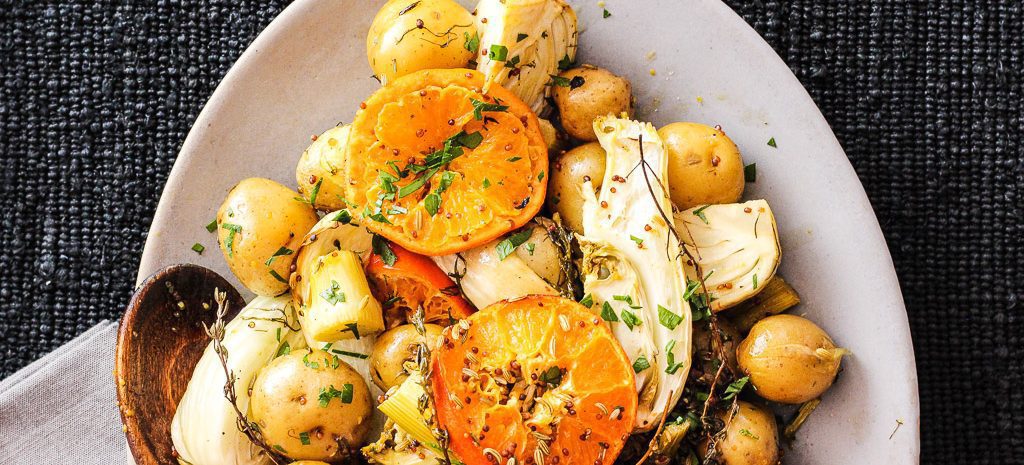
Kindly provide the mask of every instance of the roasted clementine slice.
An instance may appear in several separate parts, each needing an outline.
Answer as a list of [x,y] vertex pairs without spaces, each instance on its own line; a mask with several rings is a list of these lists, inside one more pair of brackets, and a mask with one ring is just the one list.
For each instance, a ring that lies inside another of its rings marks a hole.
[[411,251],[426,255],[446,255],[478,246],[526,223],[542,207],[546,188],[547,152],[536,115],[515,95],[498,85],[492,85],[486,95],[482,93],[483,75],[471,69],[435,69],[421,71],[404,76],[375,92],[361,107],[352,124],[348,144],[346,202],[357,206],[366,227]]
[[632,429],[637,407],[637,396],[633,368],[622,348],[603,322],[576,302],[555,296],[530,296],[518,300],[495,303],[446,330],[444,342],[434,353],[434,373],[431,381],[438,421],[448,432],[452,450],[466,465],[544,464],[581,465],[612,464]]
[[451,278],[429,258],[406,250],[392,243],[389,248],[394,256],[385,258],[375,252],[370,256],[366,265],[366,274],[374,297],[383,303],[385,320],[388,328],[409,322],[412,314],[418,307],[423,306],[425,322],[448,325],[450,321],[465,318],[474,313],[474,308],[461,296],[458,288]]

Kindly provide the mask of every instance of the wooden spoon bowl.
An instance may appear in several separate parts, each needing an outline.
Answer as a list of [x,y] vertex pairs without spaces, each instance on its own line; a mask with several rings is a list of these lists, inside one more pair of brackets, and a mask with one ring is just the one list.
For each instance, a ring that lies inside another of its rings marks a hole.
[[183,395],[196,365],[209,341],[204,326],[212,324],[216,317],[215,289],[227,293],[228,313],[225,318],[233,318],[246,303],[235,288],[215,272],[197,265],[183,264],[164,268],[145,280],[132,297],[120,323],[116,352],[115,373],[120,410],[128,445],[137,465],[177,465],[170,434],[170,425],[178,403]]

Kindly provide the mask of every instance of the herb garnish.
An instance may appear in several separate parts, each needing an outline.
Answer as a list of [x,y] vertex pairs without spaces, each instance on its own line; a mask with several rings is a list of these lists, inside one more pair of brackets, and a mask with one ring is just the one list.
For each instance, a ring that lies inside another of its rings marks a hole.
[[492,112],[500,112],[507,111],[509,107],[506,105],[488,103],[474,99],[470,99],[473,107],[473,115],[476,120],[483,120],[483,111]]
[[331,285],[329,289],[323,290],[320,294],[321,297],[329,303],[333,305],[346,302],[346,296],[344,292],[340,292],[340,284],[335,280],[331,280]]
[[465,41],[464,46],[465,49],[475,54],[478,51],[480,40],[479,36],[475,31],[471,37],[468,32],[464,32]]
[[361,353],[356,352],[352,352],[339,349],[331,349],[331,352],[340,355],[347,356],[359,359],[368,359],[369,355]]
[[603,18],[608,18],[613,15],[606,9],[604,9],[603,12]]
[[281,256],[285,256],[293,254],[295,252],[283,246],[281,246],[265,263],[266,266],[270,266],[275,259]]
[[650,368],[650,364],[645,355],[640,355],[634,362],[632,366],[635,373],[639,373]]
[[705,209],[709,207],[711,205],[705,205],[693,211],[693,214],[702,220],[705,224],[709,224],[709,222],[704,213],[703,213]]
[[206,230],[211,233],[215,232],[217,228],[217,220],[215,219],[205,226]]
[[756,167],[756,163],[752,163],[744,166],[744,176],[745,182],[750,183],[756,182],[757,172]]
[[339,398],[341,402],[347,404],[352,403],[354,394],[354,387],[351,383],[346,383],[341,390],[336,389],[332,384],[327,388],[321,388],[318,397],[320,407],[326,408],[331,400],[334,398]]
[[590,295],[589,293],[584,296],[582,300],[579,301],[580,304],[588,308],[593,306],[593,300],[591,294]]
[[499,259],[499,260],[503,260],[513,253],[515,249],[526,242],[532,235],[532,228],[526,228],[507,237],[496,245],[495,249]]
[[613,322],[618,322],[619,319],[608,301],[602,302],[601,318],[606,321]]
[[205,246],[199,243],[195,243],[191,248],[193,251],[201,255],[205,250]]
[[496,44],[491,44],[489,51],[488,58],[495,61],[504,61],[507,59],[508,49],[504,45]]
[[276,270],[270,269],[268,273],[278,281],[287,284],[288,282],[289,281],[279,274]]
[[636,243],[638,247],[642,247],[644,240],[644,239],[636,237],[637,236],[630,235],[630,240],[631,240]]
[[299,435],[300,440],[303,445],[310,445],[311,441],[310,440],[309,433],[307,432],[301,432]]
[[574,63],[574,61],[568,56],[567,52],[562,59],[558,63],[558,69],[563,71],[571,68]]
[[633,313],[628,310],[623,309],[621,313],[622,320],[627,326],[631,331],[634,327],[642,325],[642,321]]
[[397,257],[391,248],[389,243],[382,237],[374,234],[371,241],[373,253],[381,257],[385,264],[391,266],[395,264]]
[[240,225],[228,223],[221,224],[221,228],[228,231],[227,237],[225,239],[225,247],[228,252],[228,257],[233,257],[234,247],[234,241],[237,233],[239,233],[242,231],[242,227]]
[[661,305],[658,305],[659,317],[659,321],[662,325],[670,330],[674,330],[683,320],[681,316],[674,313],[668,309]]
[[540,374],[539,380],[553,387],[559,385],[562,381],[562,376],[561,369],[556,366],[552,366]]
[[777,144],[774,137],[772,137],[768,140],[767,145],[774,148],[777,148]]
[[736,380],[729,385],[726,389],[722,399],[727,400],[731,399],[740,393],[749,382],[749,376],[745,376]]
[[666,359],[667,365],[665,371],[668,374],[675,374],[679,369],[686,364],[683,362],[675,363],[675,357],[673,351],[676,341],[672,339],[666,346]]

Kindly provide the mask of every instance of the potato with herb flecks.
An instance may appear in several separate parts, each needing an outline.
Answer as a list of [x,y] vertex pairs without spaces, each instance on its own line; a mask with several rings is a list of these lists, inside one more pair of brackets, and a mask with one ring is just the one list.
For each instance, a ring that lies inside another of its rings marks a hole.
[[261,178],[248,178],[238,183],[228,194],[217,212],[218,240],[225,259],[234,274],[245,287],[258,295],[269,296],[279,295],[289,290],[288,279],[294,255],[304,235],[319,220],[311,205],[302,201],[298,193],[272,180]]
[[750,377],[750,381],[759,396],[772,401],[790,404],[799,404],[819,397],[832,385],[839,370],[841,359],[849,351],[837,347],[825,331],[809,320],[795,315],[781,314],[768,317],[755,324],[737,349],[737,360],[742,371]]
[[391,0],[379,10],[370,27],[366,42],[368,59],[375,76],[384,84],[412,72],[426,69],[469,68],[479,47],[479,38],[473,16],[464,8],[452,0]]
[[633,112],[631,85],[627,79],[616,75],[605,69],[589,65],[584,65],[563,72],[553,82],[555,103],[559,111],[562,126],[570,136],[583,141],[593,141],[598,140],[593,128],[593,120],[600,116],[612,115],[617,116],[624,112],[631,116]]
[[672,201],[680,209],[684,210],[707,204],[725,204],[738,202],[742,196],[745,184],[743,160],[735,143],[721,130],[698,123],[688,122],[676,122],[661,128],[658,132],[668,152],[668,185]]
[[582,212],[584,200],[582,188],[585,181],[590,181],[594,189],[599,189],[602,185],[605,173],[606,155],[604,149],[596,141],[575,148],[554,158],[549,179],[549,193],[547,199],[548,208],[559,214],[567,226],[577,233],[583,233],[583,225]]
[[365,441],[371,417],[372,398],[366,382],[353,368],[333,354],[320,350],[300,350],[274,359],[258,373],[252,388],[250,420],[258,424],[264,441],[290,459],[336,461],[349,453],[342,447],[359,448]]
[[345,125],[332,128],[317,136],[303,153],[296,167],[296,180],[301,197],[309,200],[316,209],[333,211],[339,210],[347,206],[343,199],[344,195],[344,167],[347,141],[350,127]]
[[[775,465],[779,464],[778,429],[774,415],[766,409],[744,401],[737,401],[738,409],[730,418],[728,411],[719,416],[726,426],[726,434],[715,445],[719,462],[723,465]],[[706,454],[709,445],[706,441],[702,446],[702,454]]]
[[[375,341],[369,358],[370,364],[370,373],[373,382],[384,391],[402,383],[409,376],[404,367],[405,363],[415,359],[415,349],[418,344],[424,341],[424,336],[420,334],[412,324],[405,324],[393,328],[379,335]],[[435,348],[440,338],[442,329],[440,325],[430,324],[424,324],[426,340],[430,349]]]

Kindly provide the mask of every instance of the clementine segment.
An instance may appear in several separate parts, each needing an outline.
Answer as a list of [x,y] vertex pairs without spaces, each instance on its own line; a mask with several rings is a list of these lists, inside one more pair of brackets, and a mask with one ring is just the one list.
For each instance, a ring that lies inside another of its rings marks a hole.
[[417,72],[398,79],[374,93],[361,107],[352,125],[348,143],[346,201],[357,206],[366,227],[411,251],[426,255],[446,255],[478,246],[526,223],[542,206],[546,189],[547,153],[536,115],[512,93],[493,84],[486,95],[482,93],[483,75],[475,71],[462,69],[436,69]]
[[434,373],[431,381],[438,421],[448,432],[452,450],[467,465],[541,464],[583,465],[612,464],[631,431],[637,408],[637,396],[632,366],[621,347],[602,321],[576,302],[555,296],[530,296],[518,300],[495,303],[446,331],[444,341],[434,353]]
[[384,317],[388,328],[409,322],[414,311],[419,307],[424,308],[424,322],[446,325],[454,319],[466,318],[474,312],[474,308],[459,295],[459,289],[449,276],[429,258],[406,250],[392,243],[390,248],[395,256],[394,262],[390,264],[382,257],[375,253],[370,256],[366,266],[366,274],[374,297],[384,304]]

